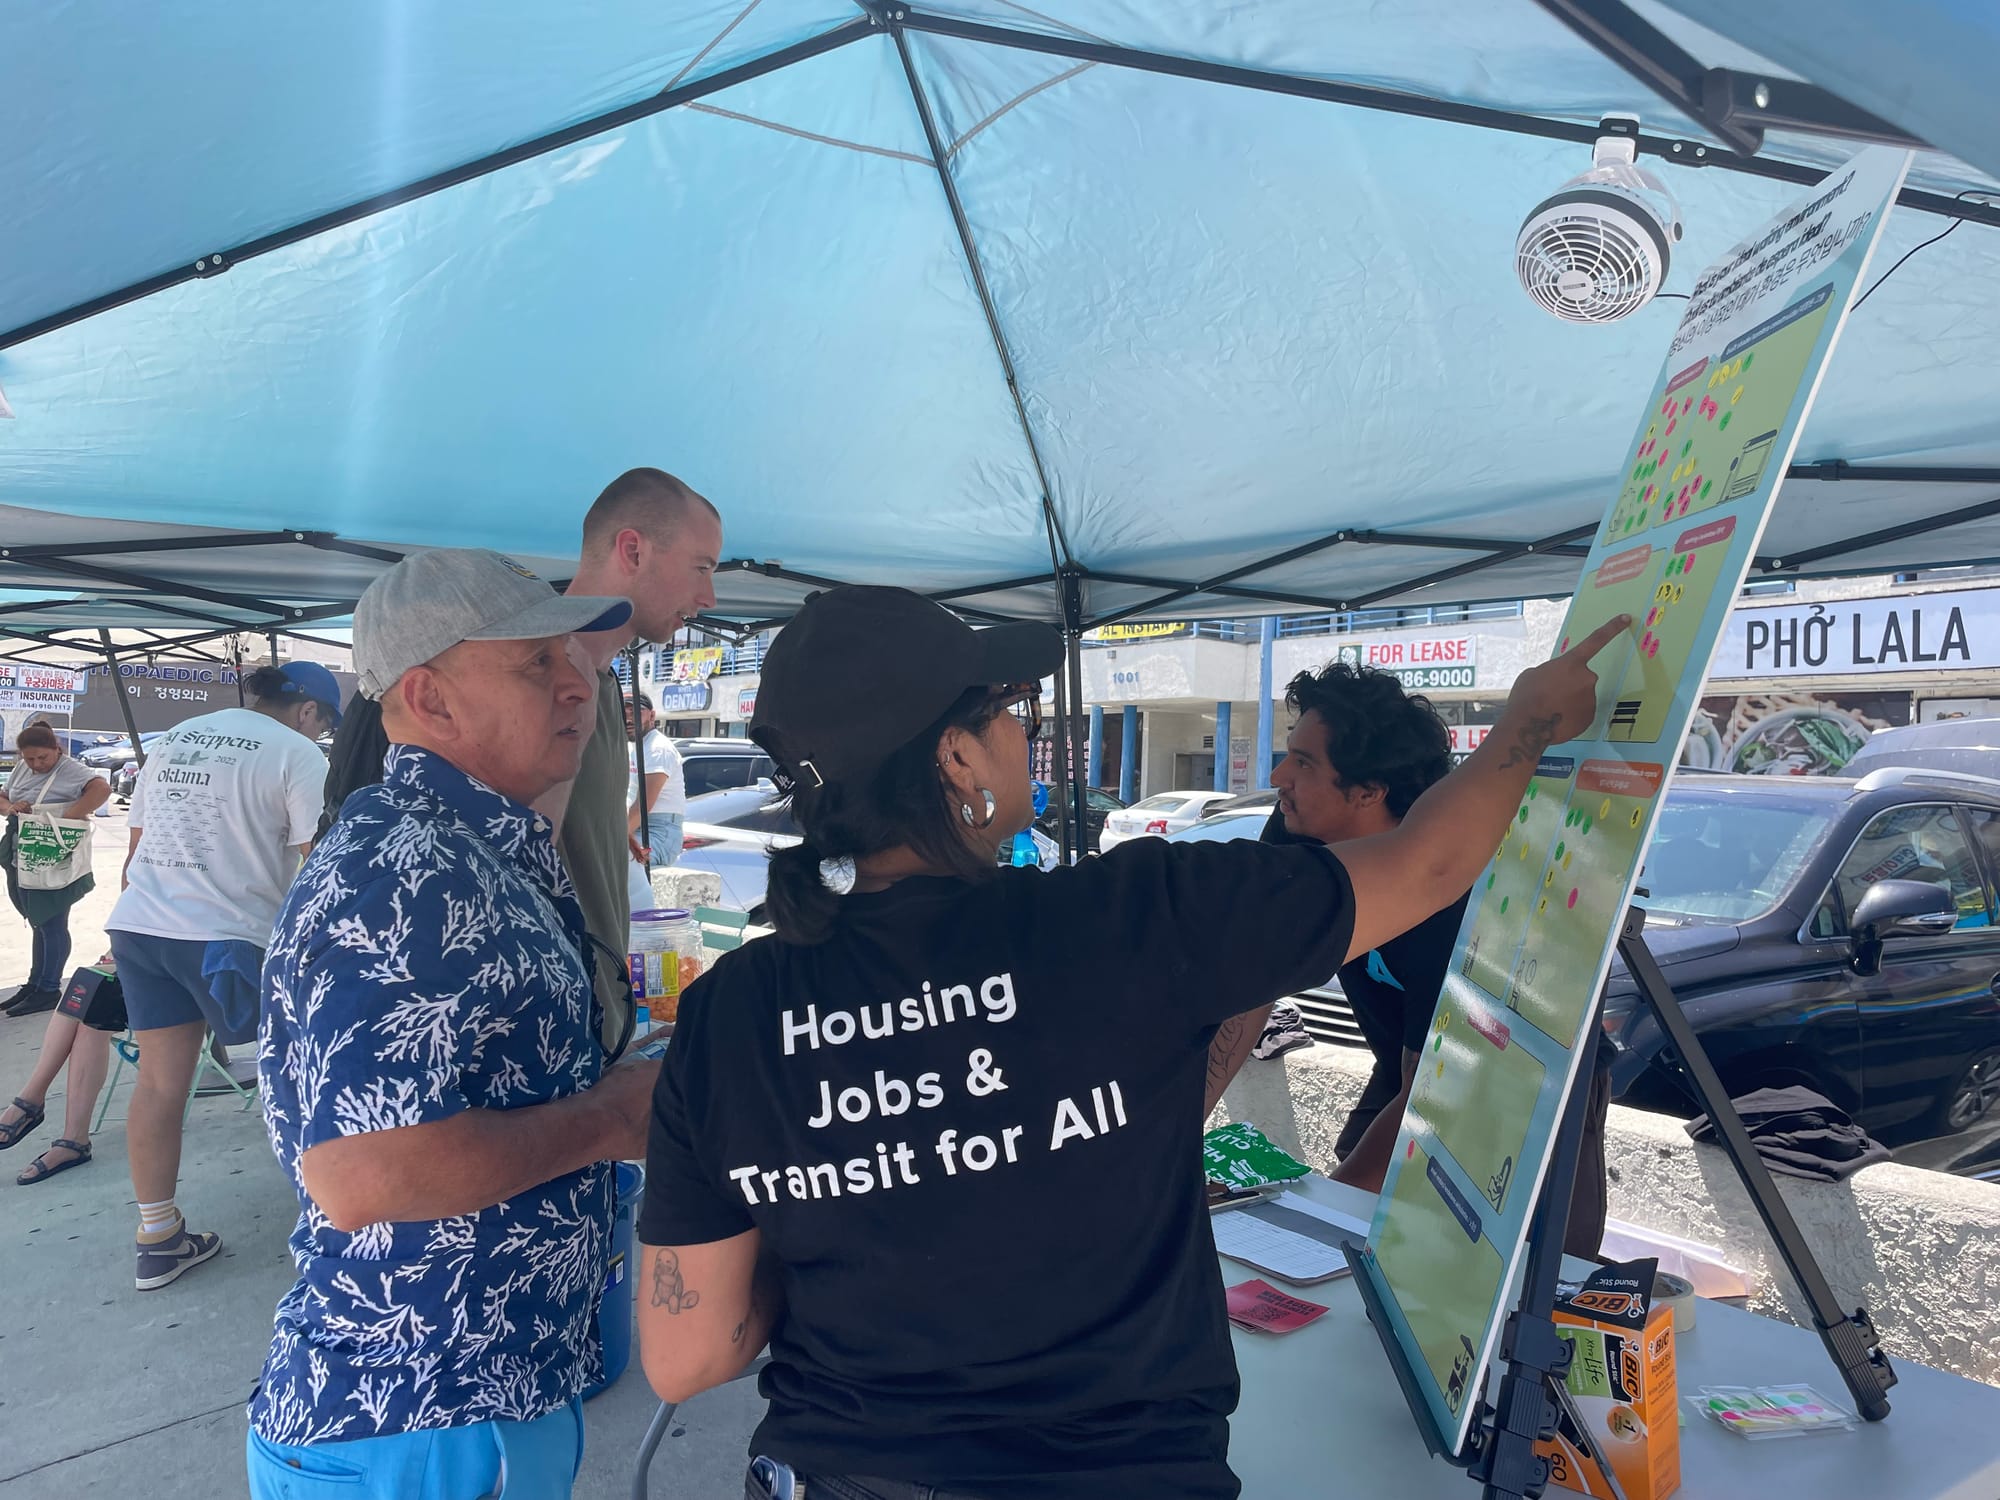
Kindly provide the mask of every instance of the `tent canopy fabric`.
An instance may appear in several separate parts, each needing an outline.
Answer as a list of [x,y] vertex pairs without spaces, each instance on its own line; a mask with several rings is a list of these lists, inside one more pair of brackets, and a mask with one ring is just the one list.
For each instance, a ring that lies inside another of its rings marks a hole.
[[[1566,593],[1692,277],[1851,146],[1773,124],[1753,159],[1723,145],[1742,125],[1651,89],[1562,20],[1556,0],[1241,0],[945,0],[909,7],[830,0],[598,1],[549,13],[508,0],[463,16],[373,0],[340,9],[263,8],[219,31],[187,0],[130,8],[89,0],[10,16],[0,57],[1,386],[15,413],[0,440],[0,586],[139,598],[271,621],[344,608],[387,558],[416,545],[493,544],[560,577],[590,497],[627,466],[669,467],[722,508],[727,552],[718,623],[777,619],[824,580],[908,583],[980,616],[1234,615]],[[2000,185],[1958,156],[1922,151],[1873,272],[1911,255],[1852,316],[1765,544],[1767,567],[1828,572],[2000,559]],[[1693,0],[1631,0],[1656,52],[1795,88],[1801,75],[1992,170],[1991,119],[1950,112],[1954,92],[1985,86],[1992,28],[1968,9],[1926,0],[1923,47],[1897,37],[1902,8],[1830,3],[1853,59],[1875,41],[1909,73],[1864,96],[1807,33],[1823,8],[1791,3],[1800,37]],[[1585,167],[1600,118],[1638,113],[1649,165],[1669,179],[1687,227],[1662,299],[1619,324],[1579,328],[1539,312],[1513,281],[1513,234],[1531,207]],[[163,531],[270,538],[107,557],[65,551]],[[31,533],[47,551],[27,564],[6,549]]]

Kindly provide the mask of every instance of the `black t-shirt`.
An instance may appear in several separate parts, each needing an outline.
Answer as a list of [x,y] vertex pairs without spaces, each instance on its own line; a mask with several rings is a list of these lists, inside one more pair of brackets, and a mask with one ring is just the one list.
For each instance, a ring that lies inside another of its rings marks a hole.
[[771,1408],[752,1445],[807,1472],[856,1473],[942,1484],[993,1499],[1117,1494],[1234,1497],[1226,1428],[1239,1392],[1198,1160],[1207,1045],[1223,1018],[1322,980],[1344,958],[1353,920],[1346,871],[1326,850],[1136,840],[1103,858],[1051,872],[1009,869],[982,883],[919,878],[846,900],[836,934],[816,947],[760,940],[724,957],[685,994],[656,1095],[639,1239],[654,1246],[705,1243],[757,1228],[780,1263],[787,1302],[761,1383]]
[[[1339,967],[1338,979],[1378,1065],[1389,1069],[1400,1081],[1403,1051],[1421,1052],[1449,967],[1471,892],[1408,930]],[[1274,809],[1261,836],[1262,842],[1286,846],[1315,846],[1318,842],[1286,830],[1281,813]]]

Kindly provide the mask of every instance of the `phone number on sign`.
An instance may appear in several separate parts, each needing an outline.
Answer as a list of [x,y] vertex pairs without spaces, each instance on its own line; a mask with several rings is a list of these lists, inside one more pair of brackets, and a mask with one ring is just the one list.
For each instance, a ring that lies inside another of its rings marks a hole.
[[1459,666],[1420,667],[1395,669],[1394,674],[1407,689],[1425,690],[1474,687],[1475,666]]

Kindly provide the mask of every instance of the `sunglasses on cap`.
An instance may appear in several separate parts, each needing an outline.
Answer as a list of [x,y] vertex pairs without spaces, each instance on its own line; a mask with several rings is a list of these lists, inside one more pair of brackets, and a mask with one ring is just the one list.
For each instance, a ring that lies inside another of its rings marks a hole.
[[1039,683],[1020,683],[1003,686],[995,691],[993,705],[996,712],[1008,712],[1021,722],[1030,741],[1037,737],[1043,724]]

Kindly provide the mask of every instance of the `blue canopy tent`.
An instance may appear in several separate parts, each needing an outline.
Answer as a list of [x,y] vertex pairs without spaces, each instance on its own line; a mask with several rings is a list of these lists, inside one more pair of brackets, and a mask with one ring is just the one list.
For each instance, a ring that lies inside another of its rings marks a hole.
[[[1043,616],[1071,632],[1133,614],[1215,615],[1564,594],[1691,276],[1862,139],[1939,140],[1920,154],[1877,266],[1904,261],[1855,314],[1767,540],[1767,571],[1851,571],[2000,558],[2000,183],[1991,112],[1965,107],[2000,58],[1991,8],[1924,0],[1920,28],[1862,0],[1788,0],[1759,14],[1756,52],[1701,25],[1740,26],[1707,0],[1446,0],[1044,0],[702,0],[448,9],[390,0],[216,15],[178,0],[140,9],[91,0],[10,16],[0,57],[0,380],[16,418],[0,425],[0,504],[114,528],[134,521],[269,538],[261,604],[339,611],[369,566],[410,546],[477,540],[543,559],[572,556],[581,508],[609,476],[636,463],[669,466],[723,507],[729,555],[716,627],[774,620],[825,580],[905,582],[978,617]],[[1611,326],[1568,326],[1537,310],[1513,281],[1513,233],[1531,206],[1585,167],[1603,115],[1640,114],[1642,161],[1667,175],[1688,225],[1662,300]],[[161,601],[206,569],[242,539],[120,556],[117,569]],[[0,585],[36,587],[30,568],[0,545]],[[83,557],[51,534],[36,569]],[[1862,87],[1878,58],[1898,64],[1890,87]]]

